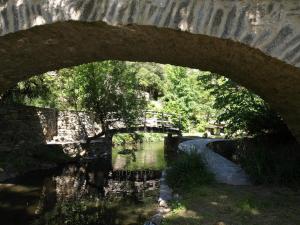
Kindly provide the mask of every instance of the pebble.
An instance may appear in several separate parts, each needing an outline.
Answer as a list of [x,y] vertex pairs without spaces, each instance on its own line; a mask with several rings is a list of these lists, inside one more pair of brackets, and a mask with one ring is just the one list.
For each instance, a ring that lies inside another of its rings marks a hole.
[[159,206],[164,208],[168,208],[168,204],[165,200],[161,200],[160,202],[159,200]]

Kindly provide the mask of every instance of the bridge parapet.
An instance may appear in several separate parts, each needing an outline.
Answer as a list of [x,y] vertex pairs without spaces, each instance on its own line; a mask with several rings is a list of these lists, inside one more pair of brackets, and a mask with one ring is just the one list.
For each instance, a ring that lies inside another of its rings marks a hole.
[[181,130],[181,117],[176,114],[168,113],[153,111],[145,111],[143,112],[144,116],[143,116],[140,121],[143,126],[155,127],[162,128],[174,128],[180,130]]
[[[109,131],[112,135],[113,135],[117,133],[131,133],[137,131],[149,132],[162,133],[173,133],[182,135],[181,134],[181,117],[175,114],[161,112],[153,111],[143,111],[142,116],[138,118],[132,126],[128,127],[125,125],[124,121],[120,121],[116,122],[114,126],[113,125]],[[114,121],[113,117],[110,121]]]

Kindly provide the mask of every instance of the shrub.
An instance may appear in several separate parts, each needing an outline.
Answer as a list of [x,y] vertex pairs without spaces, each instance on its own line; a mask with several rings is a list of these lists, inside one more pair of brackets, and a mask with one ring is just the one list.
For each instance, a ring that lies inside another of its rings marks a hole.
[[189,153],[183,153],[170,165],[170,169],[167,170],[167,174],[166,178],[167,182],[171,188],[176,189],[186,189],[190,188],[195,185],[200,185],[212,183],[214,180],[214,175],[207,170],[206,165],[204,161],[199,154],[193,151]]
[[253,182],[257,184],[275,184],[282,185],[293,186],[300,183],[299,175],[300,173],[300,159],[299,154],[295,154],[296,146],[294,147],[290,145],[284,146],[278,146],[271,148],[267,146],[261,145],[251,149],[247,149],[247,151],[242,155],[241,160],[241,165],[249,175]]
[[289,186],[295,186],[300,184],[300,176],[299,178],[300,170],[300,146],[293,137],[283,134],[270,134],[268,135],[263,135],[252,138],[245,138],[236,140],[215,142],[209,145],[214,151],[220,154],[224,157],[241,165],[246,172],[255,184],[273,184]]

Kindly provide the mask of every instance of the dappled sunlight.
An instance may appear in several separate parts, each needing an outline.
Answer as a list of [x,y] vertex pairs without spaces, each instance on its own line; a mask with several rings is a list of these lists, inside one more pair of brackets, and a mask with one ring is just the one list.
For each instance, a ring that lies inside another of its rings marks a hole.
[[[219,184],[217,185],[210,185],[200,186],[184,193],[181,200],[175,206],[171,212],[167,216],[165,225],[205,225],[209,224],[218,225],[242,224],[243,225],[266,224],[299,224],[300,203],[300,194],[291,190],[286,190],[278,188],[262,187],[239,187]],[[181,207],[175,207],[179,205]]]
[[211,202],[211,205],[216,206],[220,205],[219,204],[218,202]]
[[[299,4],[273,0],[262,2],[251,0],[240,1],[226,0],[48,0],[0,0],[0,77],[0,180],[11,178],[7,184],[0,184],[0,215],[3,225],[140,225],[156,213],[165,211],[163,225],[241,225],[300,224],[300,193],[292,190],[270,187],[249,185],[272,183],[288,185],[299,180],[300,167],[296,156],[280,148],[283,157],[273,150],[275,157],[263,148],[262,141],[258,143],[258,154],[251,158],[246,155],[239,159],[238,154],[228,154],[228,158],[210,148],[207,143],[218,140],[256,138],[262,135],[279,134],[280,140],[291,138],[297,149],[296,140],[300,140],[300,91],[300,55]],[[173,151],[177,158],[174,162],[166,159],[162,142],[148,144],[143,133],[163,133],[166,153]],[[130,134],[132,139],[116,137],[121,134]],[[188,132],[189,137],[182,137],[182,132]],[[265,179],[254,181],[255,176]]]
[[244,199],[246,200],[241,201],[237,206],[238,210],[242,212],[248,213],[254,216],[262,214],[260,212],[255,205],[259,204],[257,203],[255,203],[254,200]]
[[228,199],[228,196],[226,195],[220,195],[219,198],[222,199]]

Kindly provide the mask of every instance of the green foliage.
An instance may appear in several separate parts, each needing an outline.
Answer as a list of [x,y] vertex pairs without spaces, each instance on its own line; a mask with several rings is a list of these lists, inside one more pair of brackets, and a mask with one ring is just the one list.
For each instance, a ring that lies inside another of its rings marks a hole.
[[102,126],[102,130],[106,131],[110,126],[119,121],[123,122],[128,126],[132,125],[145,107],[146,103],[142,94],[138,86],[138,81],[136,77],[136,71],[135,67],[129,65],[124,62],[116,61],[107,61],[99,63],[92,63],[74,67],[72,72],[74,75],[74,91],[70,91],[74,93],[74,103],[76,104],[76,108],[82,108],[89,111],[95,112],[96,118]]
[[165,91],[163,99],[164,105],[163,111],[169,113],[174,113],[181,117],[181,125],[184,130],[188,130],[191,128],[198,126],[198,129],[203,130],[205,125],[214,117],[215,112],[212,107],[213,103],[213,98],[208,91],[205,91],[199,79],[206,72],[201,72],[181,67],[166,66],[166,70],[167,78],[164,89]]
[[300,184],[300,176],[299,178],[300,168],[299,164],[300,160],[300,153],[299,151],[300,147],[296,140],[288,136],[284,136],[281,134],[273,134],[271,135],[265,135],[257,136],[254,138],[245,138],[236,140],[215,142],[210,144],[210,147],[216,152],[220,154],[224,157],[237,163],[240,164],[255,184],[272,184],[290,186],[295,186]]
[[134,144],[146,142],[156,142],[163,141],[164,137],[164,135],[163,134],[155,133],[150,133],[134,132],[136,133],[117,134],[116,133],[113,137],[113,144],[116,145],[123,145],[132,143]]
[[274,184],[281,185],[294,186],[299,185],[300,181],[299,176],[300,171],[299,160],[300,162],[299,145],[296,143],[278,143],[277,141],[267,142],[264,140],[257,140],[252,144],[246,144],[242,145],[244,149],[240,149],[241,153],[240,163],[255,184]]
[[228,79],[215,74],[206,74],[200,77],[201,81],[205,87],[215,98],[214,108],[219,111],[218,121],[227,123],[227,132],[232,135],[244,132],[249,135],[254,135],[275,132],[288,132],[288,130],[282,119],[278,113],[274,112],[266,102],[258,96],[243,87],[239,86],[235,83]]
[[51,87],[54,79],[50,76],[35,76],[25,81],[19,82],[16,86],[9,90],[4,93],[0,98],[0,103],[9,104],[23,104],[37,106],[54,106],[55,96],[51,96]]
[[[181,67],[151,63],[135,63],[116,61],[105,61],[103,62],[91,63],[71,68],[60,70],[54,73],[48,73],[42,76],[34,77],[27,81],[18,83],[18,86],[7,92],[1,97],[3,103],[19,103],[30,105],[46,107],[50,106],[66,110],[84,110],[96,112],[97,117],[105,130],[118,121],[123,121],[130,127],[143,109],[157,110],[162,112],[174,114],[173,122],[181,125],[184,131],[198,130],[203,133],[208,124],[224,122],[227,127],[227,133],[232,136],[241,135],[256,135],[264,133],[281,132],[289,132],[281,117],[275,112],[261,98],[230,80],[215,74]],[[145,96],[150,96],[149,102],[145,102]],[[114,122],[110,121],[111,116],[115,118]],[[177,116],[181,117],[180,123]]]
[[139,133],[139,135],[140,135],[143,142],[159,142],[164,140],[164,134],[156,133]]
[[161,96],[163,95],[163,86],[165,78],[164,75],[164,66],[154,63],[136,63],[134,64],[138,70],[137,75],[137,77],[139,81],[139,85],[143,91],[150,93],[150,97],[156,100]]
[[115,134],[113,137],[113,144],[116,145],[123,145],[132,143],[134,144],[142,142],[142,138],[139,134],[135,133],[127,133],[123,134],[122,133],[118,134]]
[[200,185],[209,184],[214,181],[214,176],[208,171],[205,163],[199,154],[193,151],[190,153],[183,153],[170,165],[170,169],[167,170],[167,174],[166,179],[171,188],[179,190],[187,189],[191,188],[195,185]]
[[3,103],[11,102],[44,107],[47,106],[55,107],[59,109],[70,110],[77,110],[92,111],[96,113],[96,118],[101,125],[104,131],[117,122],[122,120],[128,127],[134,122],[144,108],[146,108],[146,102],[143,94],[140,88],[140,83],[137,74],[139,68],[135,65],[130,63],[118,61],[103,61],[105,62],[90,63],[71,68],[59,70],[60,71],[45,74],[42,76],[36,76],[27,81],[19,83],[17,87],[7,92],[2,98]]

